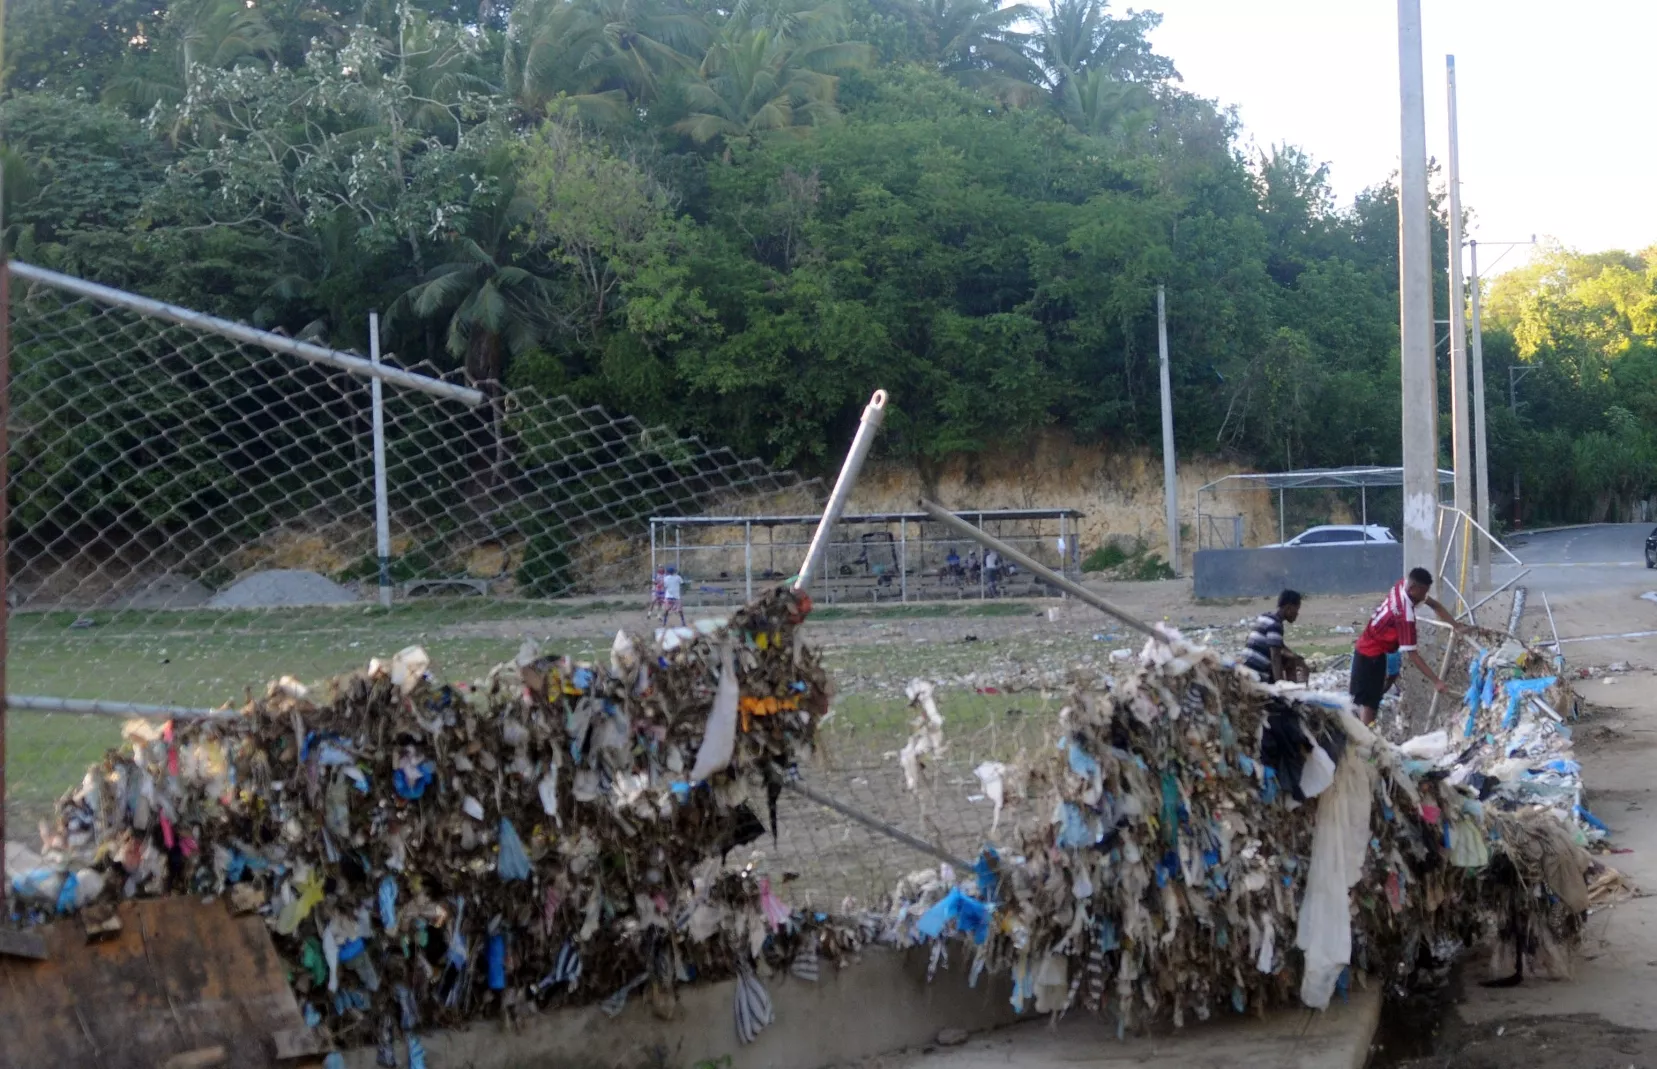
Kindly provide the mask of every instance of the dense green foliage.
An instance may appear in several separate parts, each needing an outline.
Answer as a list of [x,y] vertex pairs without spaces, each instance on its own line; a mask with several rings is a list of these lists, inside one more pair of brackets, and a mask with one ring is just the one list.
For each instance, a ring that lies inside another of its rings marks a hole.
[[[233,0],[12,0],[0,130],[5,146],[7,240],[21,258],[261,325],[361,347],[368,310],[386,310],[389,346],[402,358],[594,402],[808,471],[829,467],[872,386],[892,392],[886,449],[922,464],[1015,441],[1045,426],[1127,446],[1152,441],[1157,430],[1155,288],[1167,285],[1180,448],[1230,454],[1267,467],[1396,462],[1398,439],[1396,198],[1383,184],[1337,210],[1320,166],[1292,146],[1253,156],[1239,147],[1233,115],[1180,89],[1174,63],[1147,44],[1159,17],[1086,0],[998,8],[991,0]],[[1653,408],[1652,270],[1623,256],[1581,260],[1559,254],[1549,267],[1511,278],[1492,302],[1488,376],[1498,399],[1513,359],[1536,360],[1548,373],[1524,383],[1531,407],[1493,422],[1499,488],[1523,455],[1539,509],[1561,513],[1644,492]]]

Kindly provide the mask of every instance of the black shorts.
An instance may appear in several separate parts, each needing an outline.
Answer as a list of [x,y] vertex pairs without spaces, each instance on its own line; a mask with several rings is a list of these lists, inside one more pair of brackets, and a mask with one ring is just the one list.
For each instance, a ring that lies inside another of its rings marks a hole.
[[1349,693],[1355,705],[1371,709],[1378,709],[1385,689],[1387,678],[1387,659],[1385,655],[1370,657],[1354,651],[1351,667]]

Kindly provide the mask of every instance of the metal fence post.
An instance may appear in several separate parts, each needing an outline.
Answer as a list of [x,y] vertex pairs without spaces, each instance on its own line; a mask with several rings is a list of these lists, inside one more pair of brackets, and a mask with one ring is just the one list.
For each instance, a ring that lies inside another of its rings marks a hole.
[[[378,593],[380,605],[388,610],[392,604],[392,591],[389,561],[391,552],[384,425],[383,391],[381,378],[375,376],[370,381],[371,394],[376,538],[379,586]],[[378,313],[371,311],[369,315],[370,353],[372,365],[377,371],[381,365],[379,322]]]
[[908,558],[908,531],[909,521],[906,516],[900,523],[899,570],[900,600],[907,602]]
[[744,522],[744,529],[745,593],[745,600],[749,602],[753,600],[752,540],[751,533],[751,522]]
[[8,706],[6,701],[9,609],[9,517],[8,510],[10,457],[9,428],[11,409],[10,394],[10,266],[0,253],[0,903],[7,902],[9,882],[6,870],[5,847],[7,839],[7,784],[6,775],[7,753],[6,743],[9,721]]

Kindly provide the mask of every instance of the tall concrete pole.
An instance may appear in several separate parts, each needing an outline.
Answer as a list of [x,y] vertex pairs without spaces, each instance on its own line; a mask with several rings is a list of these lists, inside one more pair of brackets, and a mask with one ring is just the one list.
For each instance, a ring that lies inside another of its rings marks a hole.
[[1462,268],[1463,227],[1460,190],[1455,57],[1447,56],[1447,84],[1449,127],[1448,158],[1449,256],[1449,304],[1451,387],[1451,408],[1453,423],[1454,491],[1456,507],[1472,515],[1473,508],[1473,469],[1470,426],[1464,282]]
[[[1455,56],[1446,56],[1449,137],[1448,144],[1448,260],[1449,282],[1448,292],[1450,336],[1449,347],[1455,507],[1469,516],[1473,513],[1473,470],[1470,422],[1464,283],[1462,269],[1463,226],[1461,209]],[[1458,591],[1465,586],[1469,545],[1463,539],[1451,561]],[[1456,526],[1449,529],[1454,543]],[[1458,526],[1467,535],[1465,523]]]
[[[1470,277],[1472,326],[1471,351],[1475,452],[1475,484],[1476,520],[1485,531],[1491,531],[1489,475],[1484,370],[1482,355],[1481,282],[1479,277],[1477,253],[1478,242],[1470,241]],[[1488,588],[1490,581],[1488,551],[1481,553],[1478,560],[1480,589]],[[1481,540],[1481,549],[1488,549]]]
[[1181,575],[1176,471],[1171,396],[1171,379],[1166,321],[1165,287],[1159,283],[1157,293],[1157,316],[1160,365],[1161,411],[1164,471],[1165,513],[1167,529],[1169,563],[1175,575]]
[[1400,220],[1399,260],[1402,387],[1402,447],[1404,495],[1403,550],[1405,568],[1435,569],[1437,562],[1437,404],[1425,125],[1420,0],[1398,0],[1401,137],[1399,206]]

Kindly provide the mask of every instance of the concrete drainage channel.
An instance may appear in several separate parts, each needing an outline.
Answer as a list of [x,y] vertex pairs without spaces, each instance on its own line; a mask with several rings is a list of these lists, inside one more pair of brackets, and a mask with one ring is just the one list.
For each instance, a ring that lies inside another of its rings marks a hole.
[[[488,1026],[426,1035],[428,1064],[487,1069],[527,1069],[555,1065],[568,1069],[716,1065],[726,1069],[822,1069],[877,1060],[882,1069],[988,1069],[997,1066],[1164,1069],[1359,1069],[1366,1064],[1382,1013],[1378,989],[1358,990],[1323,1012],[1284,1010],[1258,1017],[1228,1017],[1179,1029],[1162,1028],[1145,1035],[1120,1037],[1110,1021],[1080,1011],[1053,1026],[1045,1016],[1021,1020],[1010,1007],[1007,977],[987,976],[969,988],[964,968],[926,980],[928,952],[919,949],[903,952],[870,950],[845,970],[825,972],[816,984],[784,979],[771,990],[777,1020],[750,1045],[734,1043],[730,1023],[735,981],[685,987],[676,1019],[662,1022],[637,1000],[612,1020],[595,1005],[531,1017],[514,1033]],[[376,1063],[372,1047],[347,1053],[346,1069],[373,1069]]]

